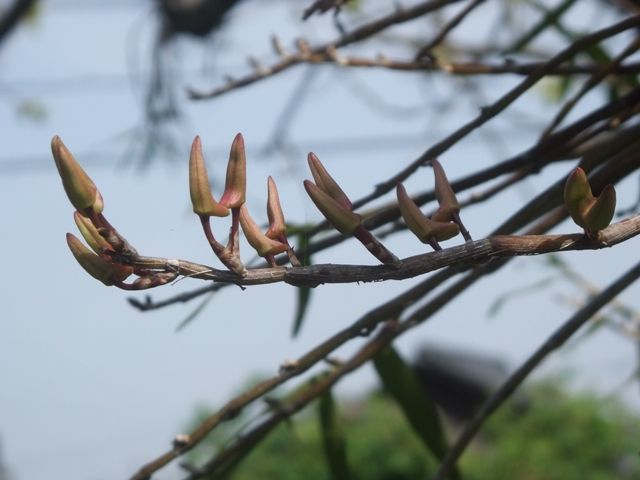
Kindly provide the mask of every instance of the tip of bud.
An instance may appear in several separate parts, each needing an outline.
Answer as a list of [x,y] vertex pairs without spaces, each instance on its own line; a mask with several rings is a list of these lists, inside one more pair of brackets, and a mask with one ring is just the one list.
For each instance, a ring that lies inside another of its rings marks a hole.
[[332,178],[319,159],[312,151],[308,155],[308,164],[317,187],[349,211],[353,210],[352,203],[348,197],[333,178]]
[[400,183],[396,186],[396,191],[400,213],[411,232],[422,242],[431,244],[433,240],[440,241],[447,240],[454,237],[460,233],[460,229],[458,225],[454,223],[431,220],[424,215],[420,209],[408,195],[404,186]]
[[435,182],[435,195],[440,207],[434,216],[434,220],[447,222],[452,220],[452,216],[460,211],[460,205],[441,164],[437,159],[433,159],[431,163],[434,172]]
[[268,191],[267,212],[269,223],[269,227],[266,233],[266,236],[272,239],[279,239],[286,234],[286,225],[284,215],[281,207],[277,187],[273,179],[270,175],[267,181]]
[[256,251],[260,256],[264,257],[268,255],[273,255],[284,252],[288,249],[288,245],[268,237],[261,232],[259,227],[250,216],[246,205],[242,205],[240,208],[240,212],[239,219],[241,227],[249,243]]
[[90,209],[95,213],[101,213],[103,209],[103,200],[96,186],[61,140],[57,135],[52,138],[51,144],[51,148],[55,163],[63,184],[63,187],[72,205],[78,210],[84,212]]
[[343,205],[330,196],[309,180],[304,180],[304,186],[306,191],[316,206],[329,222],[341,233],[345,235],[351,235],[362,222],[360,215],[354,213]]
[[227,169],[225,186],[225,190],[220,200],[221,204],[228,208],[237,208],[244,204],[246,196],[246,156],[243,136],[239,132],[234,139],[231,147]]
[[605,186],[600,194],[593,203],[590,209],[586,213],[584,217],[585,221],[585,228],[589,234],[594,235],[599,231],[609,226],[614,216],[616,204],[616,192],[614,186],[609,184]]
[[203,155],[200,137],[196,136],[192,144],[189,162],[189,185],[191,200],[194,212],[199,215],[222,217],[226,216],[230,213],[227,208],[216,201],[212,195],[205,163]]

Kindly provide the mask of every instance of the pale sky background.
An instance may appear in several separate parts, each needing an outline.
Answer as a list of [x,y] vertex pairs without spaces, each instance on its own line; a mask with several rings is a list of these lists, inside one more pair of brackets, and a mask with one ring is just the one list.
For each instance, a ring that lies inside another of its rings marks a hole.
[[[289,96],[306,72],[302,67],[213,101],[182,104],[185,122],[172,129],[179,154],[158,158],[145,170],[129,151],[141,121],[142,91],[156,25],[151,2],[111,2],[54,0],[45,2],[34,23],[20,27],[0,48],[0,201],[3,262],[0,331],[0,444],[2,459],[14,480],[49,479],[107,480],[127,478],[142,464],[167,449],[174,435],[184,431],[197,405],[218,406],[255,373],[273,374],[284,359],[295,358],[372,307],[415,282],[330,286],[316,288],[301,336],[290,339],[295,290],[287,285],[224,289],[189,327],[177,334],[174,328],[195,308],[197,302],[142,314],[127,305],[128,293],[99,284],[79,268],[66,248],[65,231],[75,232],[70,205],[64,194],[49,152],[50,137],[58,133],[88,171],[105,197],[105,215],[142,254],[176,257],[217,265],[190,209],[187,179],[188,152],[193,135],[201,134],[210,171],[222,177],[231,140],[241,130],[248,149],[249,206],[256,220],[265,221],[266,175],[275,176],[288,220],[315,221],[320,217],[302,189],[308,150],[315,151],[353,199],[361,196],[470,117],[477,109],[467,100],[448,102],[455,93],[448,78],[369,71],[347,72],[331,67],[319,70],[310,87],[310,95],[292,123],[288,137],[300,149],[286,158],[262,151]],[[494,318],[487,313],[497,294],[553,276],[543,258],[519,259],[472,289],[397,344],[408,358],[426,341],[498,355],[515,367],[572,313],[563,297],[579,301],[579,291],[560,280],[545,290],[510,301]],[[269,35],[276,31],[287,45],[302,32],[314,39],[333,37],[328,18],[297,23],[304,2],[250,2],[238,9],[230,19],[227,33],[211,44],[182,40],[172,50],[179,85],[213,86],[226,73],[238,76],[249,71],[244,59],[250,54],[270,60]],[[577,385],[623,396],[632,406],[639,407],[637,383],[618,390],[636,367],[635,348],[630,341],[604,329],[595,336],[556,355],[544,365],[543,372],[572,372]],[[536,136],[537,115],[551,108],[537,89],[512,107],[517,122],[496,121],[441,157],[450,178],[457,179],[471,166],[489,165],[521,150]],[[462,214],[474,238],[480,238],[554,178],[564,175],[572,165],[557,165],[517,189]],[[563,254],[563,258],[597,285],[604,286],[638,259],[638,239],[605,251]],[[314,262],[374,263],[365,250],[352,241],[316,256]],[[362,393],[375,386],[375,375],[367,367],[339,383],[342,394]],[[417,254],[425,247],[407,235],[398,235],[385,241],[398,256]],[[196,280],[188,280],[147,292],[156,300],[203,285]],[[482,94],[487,103],[503,93],[516,78],[488,82]],[[620,206],[634,201],[638,177],[631,177],[618,188]],[[432,184],[431,171],[425,168],[406,183],[413,193]],[[635,284],[619,298],[629,305],[640,309],[640,288]],[[487,21],[481,14],[464,27],[471,39]],[[584,2],[575,15],[594,15],[595,2]],[[176,470],[166,469],[153,478],[164,480],[177,478]],[[338,147],[349,138],[365,139],[358,146]],[[360,343],[355,342],[337,353],[344,357]],[[557,231],[577,231],[567,221]],[[380,2],[378,11],[387,12],[391,2]],[[216,226],[221,238],[227,227],[223,221]]]

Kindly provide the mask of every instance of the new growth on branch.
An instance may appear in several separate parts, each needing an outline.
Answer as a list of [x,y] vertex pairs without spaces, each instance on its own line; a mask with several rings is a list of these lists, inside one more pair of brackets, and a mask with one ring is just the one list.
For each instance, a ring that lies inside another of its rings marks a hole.
[[[271,176],[267,179],[267,213],[269,226],[264,234],[250,215],[246,205],[246,156],[243,136],[238,133],[232,143],[227,166],[225,188],[220,200],[216,201],[211,191],[200,138],[196,137],[192,144],[189,162],[189,188],[194,213],[199,217],[206,238],[214,253],[232,275],[207,276],[202,274],[214,271],[190,262],[142,257],[108,221],[103,214],[104,202],[99,190],[57,135],[52,140],[52,152],[65,192],[75,209],[74,220],[89,249],[73,234],[67,232],[67,243],[78,263],[92,276],[106,285],[128,290],[143,290],[172,282],[181,274],[241,284],[271,283],[267,281],[256,281],[259,275],[250,275],[267,269],[247,269],[240,258],[239,233],[241,229],[249,244],[275,270],[284,270],[276,260],[275,256],[285,252],[294,271],[312,267],[302,267],[286,236],[286,224],[275,182]],[[312,201],[331,225],[343,235],[356,237],[382,264],[394,269],[414,268],[394,255],[364,225],[361,216],[354,212],[351,200],[328,172],[315,154],[309,153],[308,162],[314,181],[304,180],[304,187]],[[439,243],[461,234],[469,246],[475,244],[460,218],[460,205],[439,160],[431,159],[435,180],[435,195],[440,207],[429,217],[425,216],[400,182],[396,188],[398,205],[402,218],[411,232],[423,243],[428,244],[437,252],[443,251]],[[616,194],[613,185],[607,185],[598,197],[594,197],[586,174],[579,166],[567,178],[564,193],[565,206],[574,222],[583,229],[585,240],[600,242],[599,233],[611,224],[616,204]],[[228,217],[232,213],[227,245],[216,241],[210,222],[211,217]],[[518,236],[500,245],[514,245],[514,254],[523,254],[524,250],[515,248]],[[288,281],[283,275],[274,275],[274,281]],[[521,237],[524,244],[535,245],[530,238]],[[138,276],[132,283],[124,283],[132,275]],[[482,255],[489,256],[490,251],[480,251]]]

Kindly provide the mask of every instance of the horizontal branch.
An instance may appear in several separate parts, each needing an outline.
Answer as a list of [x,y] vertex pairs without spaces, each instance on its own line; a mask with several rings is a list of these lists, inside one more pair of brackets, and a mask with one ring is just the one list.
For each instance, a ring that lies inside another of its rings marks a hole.
[[[370,37],[392,26],[415,19],[454,3],[460,2],[462,0],[431,0],[406,8],[398,8],[392,13],[366,24],[346,33],[336,40],[311,48],[304,42],[300,43],[305,48],[300,48],[301,53],[316,54],[355,43]],[[264,71],[270,71],[271,75],[281,72],[294,65],[302,63],[302,59],[296,56],[285,53],[279,44],[275,44],[275,48],[282,58],[280,62]],[[206,99],[218,95],[214,92],[202,92],[190,91],[190,96],[194,99]],[[236,88],[250,84],[259,79],[246,78],[241,81],[236,81]]]
[[[249,74],[239,78],[229,78],[226,83],[205,92],[189,89],[190,98],[197,100],[214,98],[235,90],[274,76],[295,65],[306,64],[318,65],[325,64],[353,68],[374,68],[410,72],[441,72],[458,76],[515,74],[516,75],[529,75],[541,67],[546,62],[534,62],[518,63],[511,61],[507,61],[500,63],[487,63],[475,61],[469,62],[454,62],[419,60],[407,60],[393,59],[382,55],[372,58],[340,55],[334,47],[324,51],[315,53],[309,52],[298,52],[284,56],[276,63],[267,67],[261,66]],[[572,64],[559,66],[548,70],[545,74],[549,76],[563,76],[581,74],[592,74],[601,68],[601,64]],[[640,71],[640,62],[633,62],[628,64],[614,66],[609,73],[622,75],[635,74]]]
[[139,256],[131,260],[134,266],[156,271],[175,272],[182,276],[246,286],[283,282],[297,286],[315,286],[326,283],[343,283],[372,282],[412,278],[448,266],[482,264],[495,257],[508,257],[540,254],[574,250],[591,250],[609,247],[633,237],[640,233],[640,214],[611,225],[599,233],[598,238],[589,238],[582,234],[540,235],[499,235],[434,252],[408,257],[400,261],[399,266],[379,265],[373,266],[334,264],[320,264],[304,267],[279,267],[250,269],[243,278],[231,272],[183,260]]

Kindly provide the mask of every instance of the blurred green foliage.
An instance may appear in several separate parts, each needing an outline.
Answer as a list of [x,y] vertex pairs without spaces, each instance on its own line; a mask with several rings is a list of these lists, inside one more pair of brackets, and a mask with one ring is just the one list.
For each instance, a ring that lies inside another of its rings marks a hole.
[[[604,401],[591,394],[570,393],[557,382],[548,381],[526,388],[527,406],[507,404],[491,417],[470,449],[462,459],[461,468],[462,477],[468,480],[518,479],[523,480],[589,480],[640,479],[640,417],[612,399]],[[346,442],[346,451],[351,477],[356,480],[425,480],[434,470],[434,463],[423,443],[407,424],[403,413],[390,397],[380,394],[374,394],[364,400],[336,402],[336,407]],[[282,480],[330,480],[331,475],[323,450],[322,437],[316,409],[308,409],[288,423],[284,423],[256,448],[230,477],[237,480],[277,479]],[[228,439],[230,432],[247,421],[240,418],[213,435],[190,456],[195,465],[206,459]],[[449,426],[449,436],[457,428]]]

